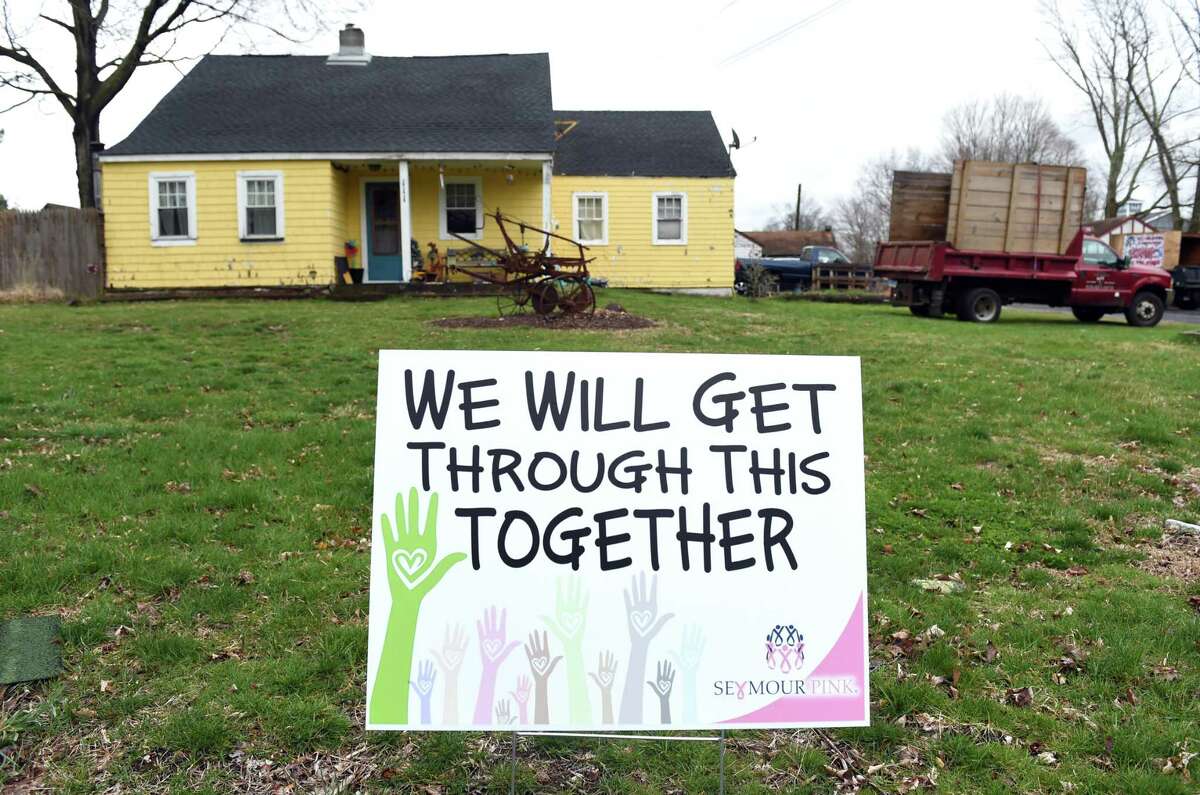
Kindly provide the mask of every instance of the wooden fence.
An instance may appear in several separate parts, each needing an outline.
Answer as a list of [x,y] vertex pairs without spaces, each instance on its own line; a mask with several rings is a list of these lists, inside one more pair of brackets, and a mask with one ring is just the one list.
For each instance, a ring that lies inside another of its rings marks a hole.
[[97,298],[104,291],[104,254],[102,220],[97,210],[54,207],[36,211],[0,211],[0,296],[27,294],[31,297],[62,295],[67,298]]
[[875,278],[872,267],[866,266],[849,266],[815,265],[812,271],[812,290],[829,290],[833,289],[875,291],[881,289],[881,281]]

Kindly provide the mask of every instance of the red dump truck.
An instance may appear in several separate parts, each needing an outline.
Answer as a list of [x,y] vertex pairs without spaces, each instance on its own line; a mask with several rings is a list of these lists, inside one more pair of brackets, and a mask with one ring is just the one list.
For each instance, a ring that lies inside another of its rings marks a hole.
[[1171,285],[1170,274],[1159,268],[1133,267],[1102,241],[1087,237],[1081,227],[1085,171],[1077,168],[959,161],[952,176],[897,171],[894,182],[890,241],[879,245],[874,265],[876,276],[896,281],[892,305],[907,306],[914,315],[939,317],[950,311],[963,321],[992,322],[998,320],[1004,303],[1021,302],[1071,307],[1077,320],[1094,323],[1110,313],[1123,312],[1131,326],[1155,326],[1162,318]]

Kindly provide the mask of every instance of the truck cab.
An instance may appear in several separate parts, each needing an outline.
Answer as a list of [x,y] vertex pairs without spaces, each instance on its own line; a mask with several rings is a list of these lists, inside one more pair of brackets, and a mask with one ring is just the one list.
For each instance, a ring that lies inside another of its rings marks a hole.
[[1076,318],[1084,322],[1097,322],[1106,314],[1125,311],[1132,325],[1154,325],[1160,320],[1167,302],[1167,286],[1170,278],[1159,268],[1130,266],[1128,259],[1117,254],[1107,243],[1095,238],[1084,237],[1075,281],[1072,286],[1069,303]]

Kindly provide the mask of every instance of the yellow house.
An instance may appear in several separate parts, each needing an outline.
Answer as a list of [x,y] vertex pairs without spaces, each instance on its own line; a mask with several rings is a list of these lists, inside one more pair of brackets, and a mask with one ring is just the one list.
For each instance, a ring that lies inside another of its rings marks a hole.
[[404,283],[411,280],[432,246],[441,255],[469,250],[464,238],[495,249],[504,246],[495,222],[485,214],[495,211],[585,243],[594,259],[590,272],[614,285],[729,292],[732,282],[733,169],[711,116],[708,112],[553,112],[547,54],[388,58],[366,55],[362,31],[347,25],[334,56],[208,56],[199,62],[125,140],[101,155],[108,286],[114,289],[328,285],[353,275],[370,284]]

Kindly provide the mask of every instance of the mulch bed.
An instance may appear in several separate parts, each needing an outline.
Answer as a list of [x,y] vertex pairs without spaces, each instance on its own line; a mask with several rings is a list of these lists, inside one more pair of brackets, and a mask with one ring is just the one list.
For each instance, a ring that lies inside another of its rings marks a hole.
[[658,325],[653,320],[621,311],[606,309],[597,309],[594,314],[558,315],[541,316],[530,313],[501,317],[474,316],[468,317],[451,317],[430,321],[433,325],[444,328],[474,328],[489,329],[526,327],[552,329],[591,330],[630,330],[650,328]]

